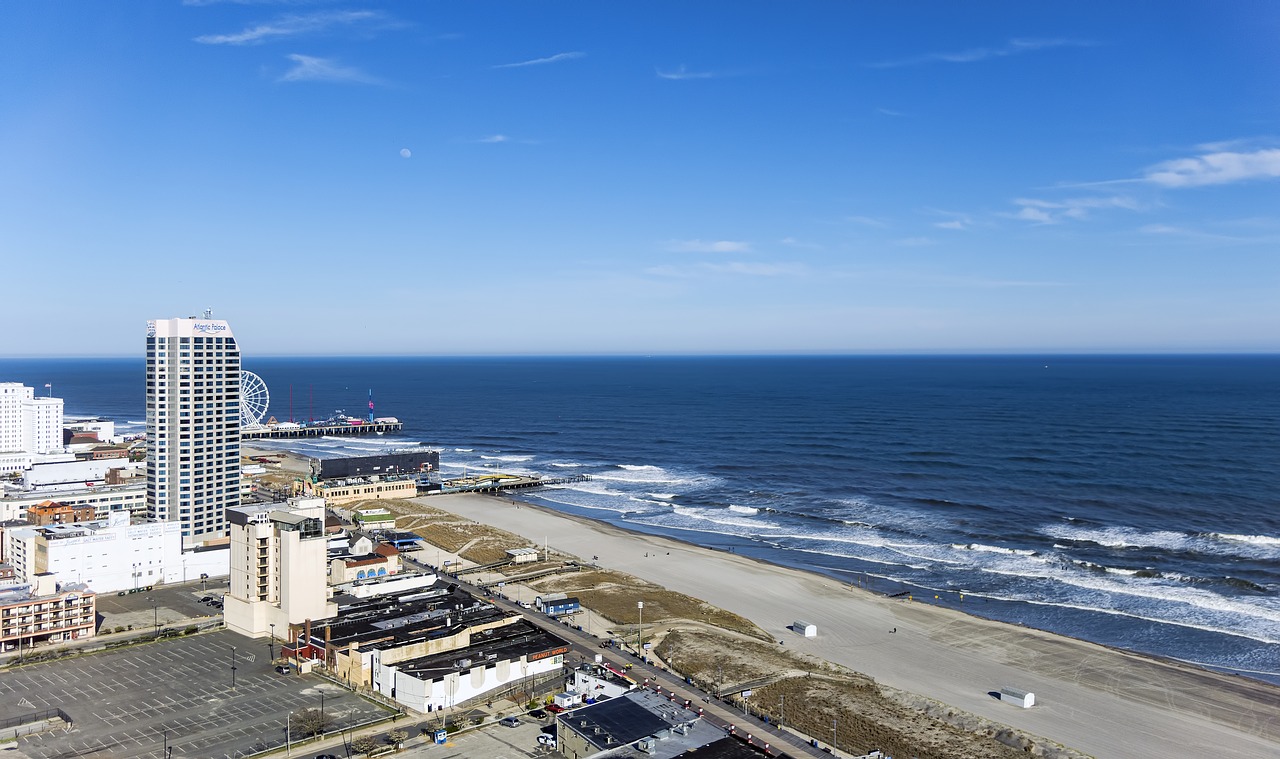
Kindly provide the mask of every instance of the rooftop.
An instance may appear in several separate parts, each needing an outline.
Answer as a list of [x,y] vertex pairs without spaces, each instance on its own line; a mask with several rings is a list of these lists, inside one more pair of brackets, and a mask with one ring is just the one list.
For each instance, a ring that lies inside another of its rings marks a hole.
[[540,659],[569,652],[569,643],[521,618],[514,623],[473,633],[470,645],[459,649],[401,662],[396,665],[398,671],[420,679],[438,679],[459,670],[468,671],[473,667],[487,662],[512,661],[525,657]]

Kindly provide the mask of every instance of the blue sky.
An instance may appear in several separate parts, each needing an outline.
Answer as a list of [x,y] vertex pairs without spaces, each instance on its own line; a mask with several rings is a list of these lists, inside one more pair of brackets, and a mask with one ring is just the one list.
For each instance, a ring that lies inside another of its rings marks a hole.
[[645,2],[169,2],[0,3],[0,291],[1,355],[129,355],[141,350],[145,320],[213,311],[231,322],[246,354],[581,354],[608,353],[1277,351],[1280,347],[1280,4],[1272,2]]

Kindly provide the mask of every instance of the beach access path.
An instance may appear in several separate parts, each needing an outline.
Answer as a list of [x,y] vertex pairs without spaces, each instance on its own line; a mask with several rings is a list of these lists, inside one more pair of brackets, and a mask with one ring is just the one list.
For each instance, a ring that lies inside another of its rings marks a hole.
[[[599,564],[701,599],[751,620],[792,648],[872,676],[883,685],[918,694],[1102,758],[1200,756],[1246,759],[1280,755],[1280,689],[1260,682],[1145,657],[1049,633],[971,616],[945,607],[873,594],[822,576],[669,539],[626,531],[606,524],[494,496],[461,494],[424,498],[423,503],[581,557],[600,556]],[[1025,710],[990,696],[1005,686],[1036,693],[1036,706]],[[818,637],[805,639],[786,629],[797,618],[817,625]]]

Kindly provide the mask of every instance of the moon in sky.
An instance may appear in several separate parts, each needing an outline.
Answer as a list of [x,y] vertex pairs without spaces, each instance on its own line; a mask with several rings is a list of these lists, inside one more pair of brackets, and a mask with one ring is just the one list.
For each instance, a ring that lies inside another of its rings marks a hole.
[[399,151],[400,156],[403,158],[409,158],[412,156],[412,152],[408,148],[404,148]]

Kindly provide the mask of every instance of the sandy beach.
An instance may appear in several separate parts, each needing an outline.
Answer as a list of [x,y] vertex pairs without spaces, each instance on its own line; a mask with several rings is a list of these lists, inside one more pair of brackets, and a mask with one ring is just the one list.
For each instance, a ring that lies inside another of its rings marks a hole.
[[[1099,757],[1208,756],[1250,758],[1280,755],[1280,690],[1258,682],[1140,656],[1044,632],[991,621],[916,600],[884,598],[819,576],[677,541],[627,531],[503,498],[477,494],[418,498],[424,504],[496,527],[580,557],[600,556],[599,564],[705,600],[753,621],[790,647],[869,675],[883,684],[921,695]],[[1037,706],[1023,710],[988,695],[1006,686],[1034,692]],[[805,639],[786,628],[797,618],[817,625],[818,637]]]

